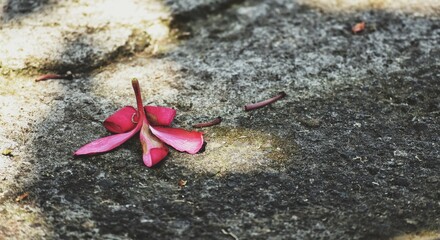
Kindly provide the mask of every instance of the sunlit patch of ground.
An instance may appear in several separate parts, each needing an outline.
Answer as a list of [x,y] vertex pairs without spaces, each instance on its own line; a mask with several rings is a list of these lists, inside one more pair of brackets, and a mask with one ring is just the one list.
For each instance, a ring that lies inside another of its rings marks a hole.
[[32,69],[70,67],[97,67],[118,54],[122,51],[133,52],[142,51],[151,44],[168,36],[168,22],[170,15],[163,3],[155,0],[143,1],[129,0],[103,1],[73,1],[49,2],[25,13],[16,13],[4,18],[0,32],[0,71],[20,71]]
[[[193,156],[189,155],[183,156],[184,163],[176,163],[187,167],[196,172],[215,174],[239,173],[258,172],[262,172],[271,169],[275,169],[282,170],[289,156],[294,150],[296,146],[289,146],[280,139],[272,134],[248,129],[220,127],[210,129],[205,131],[205,138],[207,142],[206,148],[204,152]],[[180,161],[178,158],[174,161]]]
[[153,103],[155,105],[165,105],[171,108],[162,99],[175,99],[179,92],[177,81],[181,75],[174,69],[177,68],[176,64],[156,59],[139,58],[127,63],[122,63],[110,65],[102,72],[96,75],[93,80],[93,90],[97,96],[101,96],[112,101],[121,106],[130,105],[135,106],[135,100],[134,93],[132,89],[131,80],[136,77],[139,80],[143,97],[144,105]]
[[7,194],[9,186],[15,182],[14,178],[20,171],[20,167],[25,167],[32,166],[31,160],[26,152],[26,146],[32,139],[33,128],[41,122],[39,121],[50,112],[50,104],[59,93],[61,88],[56,83],[47,88],[42,85],[34,85],[34,83],[21,78],[16,77],[12,80],[8,80],[0,77],[0,107],[1,111],[0,118],[0,122],[2,126],[0,129],[0,180],[0,200]]
[[33,199],[31,194],[22,201],[16,202],[16,197],[13,193],[24,193],[29,190],[22,189],[18,185],[23,183],[32,181],[35,177],[32,173],[34,164],[34,159],[29,152],[28,145],[35,137],[33,129],[39,124],[42,119],[50,113],[51,105],[56,97],[60,94],[62,88],[56,83],[48,83],[36,85],[33,81],[20,77],[15,77],[12,79],[7,79],[0,77],[0,108],[2,112],[0,115],[0,122],[2,126],[0,132],[0,239],[40,239],[50,237],[50,233],[39,208],[28,202]]
[[321,9],[325,11],[348,11],[371,10],[371,9],[378,10],[383,10],[397,12],[402,12],[418,14],[425,15],[440,15],[440,1],[436,0],[297,0],[301,3],[309,6],[314,7]]
[[[25,204],[19,203],[9,202],[0,205],[0,239],[39,239],[50,238],[51,234],[48,230],[47,224],[39,208],[35,208],[30,204]],[[32,232],[27,230],[32,228]]]
[[424,231],[417,233],[413,233],[401,235],[393,238],[390,240],[436,240],[440,239],[440,232],[432,231]]

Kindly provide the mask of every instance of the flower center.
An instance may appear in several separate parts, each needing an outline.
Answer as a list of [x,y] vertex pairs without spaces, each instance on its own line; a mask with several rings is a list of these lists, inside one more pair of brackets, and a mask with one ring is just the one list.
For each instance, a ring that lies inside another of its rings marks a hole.
[[135,120],[136,115],[137,117],[137,111],[135,114],[134,112],[131,118],[131,122],[134,124],[137,124],[139,122]]

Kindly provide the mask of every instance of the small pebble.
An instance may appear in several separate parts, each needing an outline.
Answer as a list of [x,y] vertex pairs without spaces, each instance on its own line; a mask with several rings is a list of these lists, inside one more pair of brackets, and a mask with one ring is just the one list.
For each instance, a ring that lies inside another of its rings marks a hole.
[[321,125],[321,121],[319,119],[309,118],[302,118],[304,119],[299,119],[299,122],[305,126],[308,127],[312,128],[316,128],[320,126]]

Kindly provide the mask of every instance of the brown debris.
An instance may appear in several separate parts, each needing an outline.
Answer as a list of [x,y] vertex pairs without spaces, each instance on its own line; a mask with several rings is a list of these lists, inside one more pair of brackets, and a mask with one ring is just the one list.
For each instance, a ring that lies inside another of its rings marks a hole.
[[20,202],[26,199],[27,197],[28,199],[29,193],[27,192],[25,193],[24,193],[16,197],[15,201],[18,202]]
[[361,22],[360,22],[356,24],[352,27],[352,31],[354,34],[359,33],[363,31],[364,31],[366,25],[364,21],[363,21]]
[[222,122],[222,118],[220,117],[218,117],[210,121],[202,123],[194,124],[193,127],[196,128],[208,127],[220,124]]
[[73,78],[73,74],[69,71],[65,74],[47,74],[40,76],[39,77],[35,79],[35,82],[43,81],[53,79],[63,79],[72,80]]

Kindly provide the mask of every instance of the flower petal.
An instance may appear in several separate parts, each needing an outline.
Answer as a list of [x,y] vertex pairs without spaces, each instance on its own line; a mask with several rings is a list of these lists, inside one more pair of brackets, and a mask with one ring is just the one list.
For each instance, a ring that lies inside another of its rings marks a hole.
[[150,149],[149,154],[144,154],[143,157],[144,164],[148,167],[151,167],[155,165],[165,158],[168,154],[168,148],[164,147],[166,148],[154,148]]
[[147,167],[151,167],[153,166],[162,160],[166,157],[168,153],[168,149],[165,144],[152,134],[148,126],[149,126],[147,122],[148,121],[144,121],[140,132],[140,139],[143,151],[143,159],[144,163]]
[[150,124],[154,126],[157,125],[165,126],[169,126],[173,120],[176,114],[176,110],[171,108],[164,107],[158,106],[146,106],[144,107],[146,112],[147,118]]
[[75,156],[82,155],[89,155],[93,154],[106,152],[111,150],[119,146],[133,136],[139,129],[141,125],[139,123],[138,127],[137,127],[129,132],[113,135],[98,139],[83,146],[74,153]]
[[151,132],[158,138],[167,144],[179,151],[184,151],[193,154],[197,153],[202,147],[204,142],[203,137],[203,133],[195,131],[189,131],[179,128],[173,128],[157,127],[159,126],[154,127],[150,126]]
[[[110,116],[105,120],[103,124],[105,128],[109,131],[113,133],[122,133],[127,132],[135,128],[137,124],[132,121],[137,119],[140,116],[136,116],[137,112],[136,108],[129,106],[127,106],[122,108]],[[135,116],[136,118],[133,117]]]

